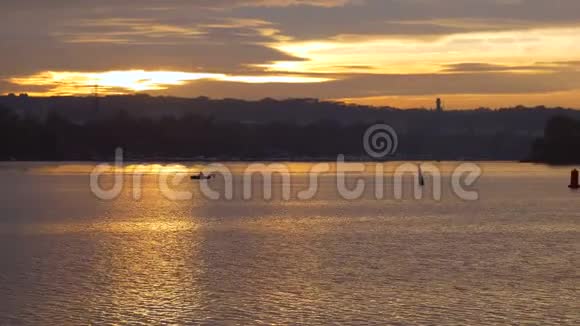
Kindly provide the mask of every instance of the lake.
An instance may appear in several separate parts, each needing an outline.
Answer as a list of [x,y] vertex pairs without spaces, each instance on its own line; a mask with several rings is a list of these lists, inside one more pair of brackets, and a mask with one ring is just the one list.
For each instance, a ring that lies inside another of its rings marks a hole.
[[[478,194],[479,200],[462,200],[450,188],[451,174],[461,162],[431,163],[442,171],[442,199],[434,200],[430,176],[422,199],[412,198],[413,177],[404,177],[403,199],[393,197],[394,181],[388,176],[399,162],[385,165],[384,198],[376,199],[375,189],[369,186],[357,199],[349,200],[338,194],[334,173],[327,172],[318,177],[316,194],[307,200],[299,199],[296,193],[309,187],[309,172],[316,163],[287,163],[292,196],[285,200],[280,186],[284,179],[273,177],[273,198],[265,201],[260,191],[261,179],[250,180],[257,191],[247,200],[240,193],[247,163],[225,163],[233,177],[233,199],[211,199],[202,193],[200,182],[186,179],[170,184],[172,190],[191,194],[191,199],[168,199],[158,185],[164,165],[143,165],[139,199],[134,199],[136,188],[129,164],[121,169],[124,188],[115,200],[100,200],[91,190],[89,176],[95,165],[87,163],[13,163],[0,163],[0,324],[226,324],[230,325],[267,324],[359,325],[364,324],[515,324],[572,325],[580,323],[579,301],[580,193],[568,190],[570,167],[496,162],[478,163],[483,175],[467,189]],[[371,185],[376,178],[372,163],[367,163],[363,172],[348,174],[347,183],[352,188],[359,179]],[[219,177],[207,183],[219,193],[226,185]],[[181,163],[191,174],[205,166],[201,163]],[[100,186],[112,186],[113,174],[104,174]]]

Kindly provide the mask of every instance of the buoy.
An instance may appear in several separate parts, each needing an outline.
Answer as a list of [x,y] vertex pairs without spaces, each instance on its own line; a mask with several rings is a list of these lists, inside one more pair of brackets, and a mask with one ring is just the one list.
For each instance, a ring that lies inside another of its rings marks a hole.
[[577,169],[573,169],[571,173],[571,181],[569,187],[569,188],[574,189],[580,189],[579,171]]
[[421,187],[425,186],[425,180],[422,172],[421,165],[419,165],[418,168],[418,182]]

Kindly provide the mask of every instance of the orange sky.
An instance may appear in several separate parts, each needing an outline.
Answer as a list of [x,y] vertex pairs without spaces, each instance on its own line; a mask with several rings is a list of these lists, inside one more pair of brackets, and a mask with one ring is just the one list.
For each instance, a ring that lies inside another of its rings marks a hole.
[[155,95],[261,98],[311,97],[343,100],[356,103],[402,107],[432,107],[434,98],[443,97],[449,108],[495,107],[525,105],[580,107],[580,1],[566,0],[551,2],[536,0],[445,0],[430,1],[408,0],[238,0],[193,3],[181,0],[165,0],[162,6],[155,0],[80,2],[69,0],[55,0],[49,9],[41,0],[25,0],[5,5],[0,28],[14,32],[0,34],[0,49],[4,55],[0,65],[0,93],[23,92],[38,96],[59,95],[88,95],[97,84],[103,94],[146,92]]

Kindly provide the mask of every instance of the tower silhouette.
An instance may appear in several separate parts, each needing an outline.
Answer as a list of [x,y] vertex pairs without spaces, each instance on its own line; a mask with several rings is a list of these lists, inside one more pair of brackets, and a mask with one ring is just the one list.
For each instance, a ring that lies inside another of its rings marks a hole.
[[443,112],[443,102],[441,98],[437,98],[436,103],[436,111],[439,112]]

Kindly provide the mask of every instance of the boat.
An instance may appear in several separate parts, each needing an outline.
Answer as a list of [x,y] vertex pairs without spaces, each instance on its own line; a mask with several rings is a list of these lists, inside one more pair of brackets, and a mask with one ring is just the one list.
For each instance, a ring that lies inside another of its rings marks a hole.
[[209,180],[215,177],[213,176],[215,175],[205,175],[202,173],[200,173],[196,175],[190,177],[191,180]]

